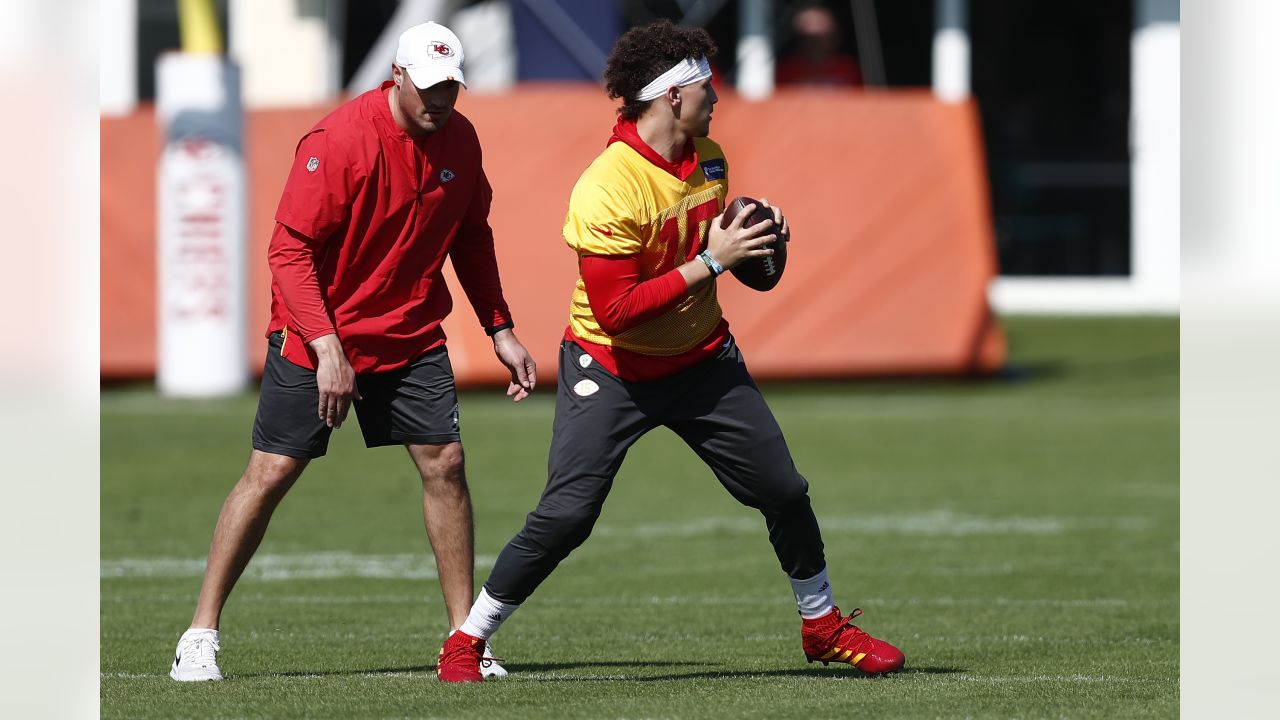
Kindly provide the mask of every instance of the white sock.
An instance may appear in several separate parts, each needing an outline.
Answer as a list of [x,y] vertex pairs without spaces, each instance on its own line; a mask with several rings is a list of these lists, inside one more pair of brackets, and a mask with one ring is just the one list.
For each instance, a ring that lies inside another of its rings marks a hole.
[[821,617],[830,612],[834,606],[831,587],[826,568],[811,578],[803,580],[789,578],[797,603],[800,615],[805,619],[813,619]]
[[473,605],[467,619],[459,629],[464,633],[487,641],[499,628],[502,624],[520,605],[500,602],[492,597],[482,588],[481,592]]

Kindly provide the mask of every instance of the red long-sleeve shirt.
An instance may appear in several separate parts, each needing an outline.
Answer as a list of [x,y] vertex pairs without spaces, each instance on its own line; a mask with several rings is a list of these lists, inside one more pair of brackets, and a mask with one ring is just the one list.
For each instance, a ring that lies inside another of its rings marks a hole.
[[452,309],[452,300],[441,274],[447,256],[482,326],[493,327],[512,320],[502,292],[488,216],[492,192],[482,168],[480,147],[473,125],[457,111],[440,130],[419,140],[404,133],[391,118],[387,95],[391,82],[360,96],[325,118],[301,140],[276,215],[277,224],[267,255],[272,272],[272,315],[267,333],[285,330],[284,357],[300,365],[315,368],[315,356],[306,342],[336,331],[356,373],[396,370],[446,341],[440,324]]
[[601,329],[612,335],[616,335],[672,309],[684,298],[689,287],[678,269],[673,269],[657,277],[642,281],[641,263],[637,256],[585,256],[580,263],[580,271],[590,299],[593,314]]
[[[616,336],[675,309],[689,294],[688,286],[677,267],[645,280],[642,259],[638,254],[596,255],[580,255],[579,271],[594,321],[605,334]],[[730,338],[728,323],[723,318],[690,350],[673,355],[648,354],[590,341],[574,335],[572,326],[566,329],[565,338],[580,344],[592,358],[618,377],[630,381],[648,381],[670,376],[716,354]],[[678,162],[669,162],[646,144],[639,135],[634,121],[619,120],[609,141],[625,143],[657,168],[683,181],[687,180],[700,166],[693,141],[687,144]]]

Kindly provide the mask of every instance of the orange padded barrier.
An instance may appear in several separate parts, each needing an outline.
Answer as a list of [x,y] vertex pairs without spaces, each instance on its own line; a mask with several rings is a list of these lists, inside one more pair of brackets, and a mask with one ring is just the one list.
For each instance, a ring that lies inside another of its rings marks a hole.
[[[761,379],[982,372],[998,369],[1006,357],[1003,334],[988,308],[985,290],[997,271],[979,128],[973,104],[940,104],[926,91],[863,93],[784,91],[766,103],[751,103],[726,95],[716,107],[712,134],[729,157],[731,193],[767,197],[787,214],[793,234],[785,277],[774,291],[757,294],[728,277],[720,279],[721,303],[755,375]],[[506,295],[518,323],[517,333],[536,358],[543,383],[554,382],[557,343],[564,330],[577,263],[559,235],[569,193],[579,174],[604,145],[613,122],[613,104],[594,86],[529,86],[501,96],[463,95],[458,106],[478,128],[495,197],[491,218]],[[155,371],[155,180],[159,141],[152,112],[146,109],[128,117],[101,120],[102,334],[101,372],[104,378],[149,377]],[[270,282],[265,256],[273,216],[297,139],[331,107],[250,112],[246,120],[246,164],[249,186],[251,368],[261,372]],[[495,383],[506,377],[451,274],[456,310],[445,323],[453,365],[460,384]]]

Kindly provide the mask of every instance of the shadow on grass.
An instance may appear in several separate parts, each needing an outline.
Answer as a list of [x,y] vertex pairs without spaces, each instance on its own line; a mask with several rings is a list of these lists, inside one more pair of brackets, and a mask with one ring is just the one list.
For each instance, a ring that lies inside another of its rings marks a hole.
[[[398,667],[384,667],[380,668],[307,671],[267,672],[255,673],[235,673],[234,678],[350,676],[428,672],[435,675],[436,664]],[[717,664],[704,662],[617,661],[580,662],[579,663],[504,665],[510,672],[539,672],[590,667],[670,667],[695,665],[712,666]]]
[[[851,667],[799,667],[773,670],[711,670],[630,677],[626,681],[641,682],[695,680],[737,679],[757,677],[808,677],[813,678],[874,679],[882,676],[868,674]],[[585,661],[581,662],[512,664],[506,665],[512,680],[521,680],[521,674],[550,673],[591,668],[652,668],[715,667],[718,663],[682,661]],[[417,665],[413,666],[317,671],[302,671],[235,674],[235,678],[354,676],[408,673],[435,673],[436,665]],[[554,675],[536,678],[540,682],[610,681],[617,678],[609,675],[569,674],[558,676]],[[912,667],[892,674],[897,677],[913,675],[951,674],[964,672],[964,668],[942,667]]]
[[1009,362],[998,371],[989,377],[990,380],[1006,382],[1034,382],[1060,380],[1070,375],[1072,370],[1062,361],[1038,361],[1036,362]]
[[[881,676],[866,673],[851,667],[799,667],[773,670],[730,670],[651,675],[628,678],[629,681],[642,682],[706,679],[736,679],[758,677],[772,677],[874,679]],[[684,667],[692,665],[708,666],[714,663],[674,662],[670,663],[650,662],[577,662],[573,663],[516,664],[507,665],[513,679],[519,679],[519,673],[542,673],[596,667],[634,667],[653,666]],[[964,672],[963,668],[941,667],[907,668],[892,675],[899,676],[918,674],[951,674]],[[590,675],[567,675],[563,677],[541,677],[538,681],[560,681],[609,680],[608,676],[595,677]]]

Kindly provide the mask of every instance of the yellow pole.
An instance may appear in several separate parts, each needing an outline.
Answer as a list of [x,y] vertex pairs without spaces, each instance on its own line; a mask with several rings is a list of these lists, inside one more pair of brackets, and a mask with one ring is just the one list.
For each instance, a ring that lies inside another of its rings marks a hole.
[[221,54],[223,50],[222,40],[218,25],[217,17],[213,0],[177,0],[182,51],[189,53],[206,53]]

